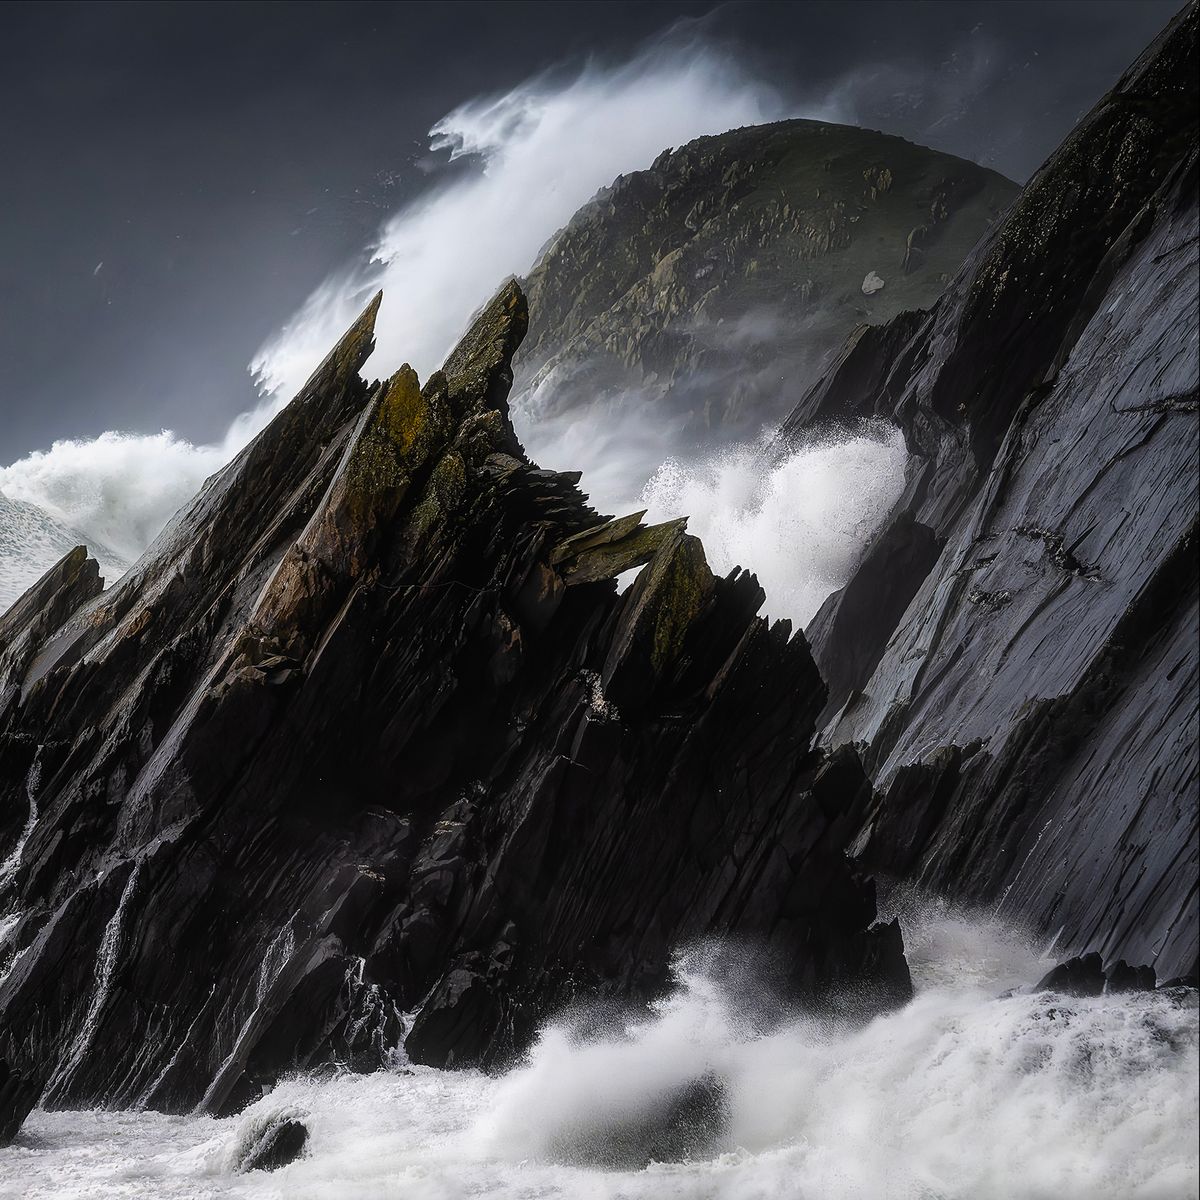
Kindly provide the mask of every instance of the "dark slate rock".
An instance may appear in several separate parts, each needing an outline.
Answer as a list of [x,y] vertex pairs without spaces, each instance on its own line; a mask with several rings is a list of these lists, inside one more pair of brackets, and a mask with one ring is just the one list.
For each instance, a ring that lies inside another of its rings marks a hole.
[[236,1154],[235,1169],[239,1174],[257,1170],[272,1171],[285,1166],[296,1160],[303,1152],[308,1140],[308,1130],[302,1120],[293,1115],[279,1114],[268,1119],[263,1124],[254,1126]]
[[1069,959],[1057,965],[1040,980],[1035,987],[1035,991],[1052,991],[1079,997],[1100,995],[1105,990],[1105,978],[1100,954],[1093,952],[1082,956]]
[[1153,991],[1156,987],[1156,974],[1153,966],[1145,965],[1132,967],[1123,960],[1119,960],[1107,969],[1105,991],[1111,993],[1138,991]]
[[1158,990],[1185,989],[1195,991],[1200,988],[1200,974],[1194,968],[1191,973],[1170,978],[1158,984]]
[[[0,987],[0,1019],[14,1046],[13,1070],[40,1079],[48,1101],[232,1113],[257,1100],[284,1072],[338,1063],[360,1071],[384,1065],[404,1034],[412,1058],[444,1065],[495,1064],[520,1052],[549,1011],[589,996],[644,997],[661,991],[677,944],[724,932],[762,940],[789,966],[788,1000],[816,1003],[850,983],[883,1007],[911,994],[898,928],[875,926],[874,886],[844,854],[873,794],[857,755],[811,748],[826,691],[803,637],[757,616],[764,593],[746,572],[718,580],[681,521],[647,531],[636,518],[607,524],[587,505],[574,477],[538,469],[527,460],[507,418],[512,356],[527,326],[524,296],[510,283],[482,310],[462,343],[422,388],[409,367],[370,389],[357,373],[370,349],[375,300],[294,401],[205,489],[111,593],[49,592],[28,608],[61,602],[60,623],[9,667],[10,707],[0,720],[0,786],[21,802],[36,783],[37,818],[0,903],[21,909],[23,954]],[[636,583],[618,595],[611,574],[644,560]],[[422,1009],[409,1031],[398,1014]]]
[[0,1058],[0,1146],[8,1145],[15,1138],[28,1114],[36,1104],[41,1090],[40,1084],[33,1079],[12,1068],[5,1059]]
[[1191,2],[1075,129],[967,261],[931,312],[863,335],[795,410],[789,433],[833,416],[888,415],[903,429],[910,454],[905,490],[887,527],[844,589],[812,622],[814,656],[832,686],[822,743],[855,745],[881,794],[856,842],[863,863],[1033,927],[1069,951],[1098,950],[1106,961],[1153,962],[1161,974],[1185,974],[1195,964],[1200,931],[1193,887],[1200,865],[1195,799],[1200,778],[1200,622],[1197,585],[1198,355],[1197,7]]

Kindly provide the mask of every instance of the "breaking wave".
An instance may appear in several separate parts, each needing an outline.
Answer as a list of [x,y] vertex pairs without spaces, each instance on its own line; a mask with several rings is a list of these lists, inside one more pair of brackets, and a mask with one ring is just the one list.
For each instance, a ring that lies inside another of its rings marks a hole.
[[746,74],[733,58],[714,47],[676,38],[656,42],[624,66],[605,68],[592,64],[566,83],[543,75],[501,96],[472,100],[453,111],[431,129],[431,148],[474,163],[474,172],[417,200],[386,223],[366,262],[324,282],[283,330],[255,358],[252,369],[268,391],[291,394],[374,291],[382,286],[386,295],[377,326],[377,364],[388,373],[407,360],[424,376],[437,367],[461,334],[471,314],[508,275],[526,273],[548,241],[588,199],[619,174],[648,167],[662,150],[711,134],[782,117],[782,104],[772,88]]
[[829,432],[783,452],[769,443],[738,445],[692,463],[670,458],[653,474],[641,497],[651,520],[689,515],[689,531],[700,537],[713,570],[724,575],[737,565],[754,570],[767,594],[769,611],[803,628],[830,594],[846,583],[871,537],[875,534],[903,492],[906,453],[902,432],[884,422],[868,422],[851,431]]
[[589,65],[572,78],[539,76],[500,96],[471,100],[441,119],[430,132],[431,148],[460,163],[451,182],[434,188],[391,218],[358,263],[320,285],[300,310],[255,357],[251,366],[264,394],[260,405],[235,419],[221,439],[196,445],[168,431],[150,435],[109,432],[92,439],[68,439],[0,469],[0,489],[11,498],[31,503],[130,559],[136,558],[176,511],[291,398],[377,288],[385,288],[372,367],[381,377],[408,360],[425,376],[439,365],[478,307],[507,276],[529,270],[545,243],[583,203],[618,174],[646,167],[667,146],[784,115],[772,88],[749,76],[727,52],[676,37],[653,44],[629,62],[618,66]]
[[[14,1147],[0,1153],[0,1196],[182,1197],[450,1200],[462,1197],[557,1200],[1178,1200],[1197,1195],[1198,1020],[1194,992],[1126,994],[1076,1000],[1027,988],[1048,966],[1025,938],[993,921],[922,902],[901,911],[917,995],[907,1007],[862,1024],[778,1014],[771,1021],[752,982],[732,987],[709,971],[703,952],[679,960],[675,991],[648,1010],[613,1015],[587,1029],[567,1021],[548,1025],[524,1063],[502,1077],[410,1066],[399,1059],[390,1072],[288,1080],[240,1116],[226,1119],[146,1113],[35,1112]],[[232,1167],[250,1131],[282,1112],[301,1114],[311,1133],[305,1156],[279,1172],[235,1175]]]

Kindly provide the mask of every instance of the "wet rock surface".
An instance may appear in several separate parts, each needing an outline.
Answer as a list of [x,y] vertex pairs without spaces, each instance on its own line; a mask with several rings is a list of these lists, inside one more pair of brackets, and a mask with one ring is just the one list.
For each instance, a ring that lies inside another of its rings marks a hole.
[[1001,918],[1031,925],[1069,952],[1099,952],[1104,962],[1152,963],[1160,976],[1194,973],[1197,953],[1197,301],[1196,8],[1187,6],[1038,173],[995,231],[983,240],[930,313],[908,315],[856,339],[784,426],[798,432],[821,419],[887,415],[904,429],[910,456],[905,491],[889,523],[846,587],[829,600],[807,630],[817,664],[831,684],[822,742],[858,746],[878,795],[856,846],[864,865],[994,909]]
[[236,1153],[235,1170],[240,1173],[277,1170],[296,1160],[303,1152],[308,1140],[308,1129],[299,1115],[278,1114],[247,1131]]
[[1131,966],[1122,959],[1112,964],[1105,970],[1101,955],[1095,951],[1068,959],[1052,968],[1035,986],[1035,991],[1052,991],[1078,997],[1100,995],[1104,993],[1143,992],[1155,990],[1157,984],[1155,968],[1147,965]]
[[[237,1112],[285,1072],[335,1062],[360,1071],[381,1066],[403,1036],[412,1060],[446,1066],[500,1063],[521,1049],[545,1014],[584,996],[651,996],[665,984],[673,948],[699,936],[733,930],[760,940],[786,962],[791,997],[814,1002],[852,982],[882,1006],[906,999],[911,989],[897,926],[875,926],[874,886],[843,853],[866,814],[872,791],[854,752],[811,748],[826,690],[802,637],[756,616],[764,597],[752,574],[715,578],[683,521],[646,529],[637,515],[611,522],[588,507],[574,477],[541,470],[527,460],[507,418],[512,356],[527,326],[525,297],[512,283],[486,307],[443,369],[421,385],[408,367],[374,385],[357,374],[370,349],[376,299],[289,407],[194,500],[119,585],[105,593],[71,556],[13,611],[0,747],[4,789],[28,830],[0,898],[8,915],[0,999],[0,1055],[29,1087],[4,1095],[10,1132],[29,1106],[144,1105],[171,1111]],[[639,578],[621,595],[611,577],[641,563]],[[399,1014],[421,1009],[410,1029]]]
[[[73,550],[0,620],[0,1138],[10,1139],[33,1104],[237,1112],[285,1073],[335,1063],[360,1071],[382,1066],[402,1039],[412,1061],[448,1067],[508,1062],[547,1014],[592,996],[651,997],[665,985],[673,948],[709,934],[737,933],[781,965],[787,999],[821,1005],[849,989],[863,1013],[905,1000],[911,991],[899,926],[877,924],[872,869],[903,877],[1037,927],[1069,955],[1053,987],[1118,990],[1196,974],[1197,300],[1196,5],[1189,6],[1076,131],[957,274],[935,308],[857,331],[792,414],[785,436],[819,421],[888,416],[904,429],[911,457],[905,492],[888,527],[804,636],[758,615],[765,597],[750,573],[715,577],[686,525],[596,514],[570,475],[540,469],[526,457],[508,417],[514,358],[529,325],[524,293],[510,283],[485,307],[441,371],[422,384],[407,366],[382,383],[359,378],[371,347],[376,298],[288,408],[203,490],[114,589],[101,593],[97,566]],[[872,255],[849,279],[860,300],[894,304],[928,261],[972,188],[943,179],[904,220],[893,269]],[[754,170],[734,154],[715,193],[703,139],[596,201],[622,205],[679,176],[693,232],[755,193]],[[613,1132],[614,1154],[684,1155],[720,1125],[720,1097],[702,1080],[663,1109],[664,1125]],[[660,326],[636,321],[640,254],[653,250],[656,298],[712,273],[648,222],[645,247],[631,241],[631,302],[611,314],[649,372]],[[855,215],[836,204],[809,237],[814,262],[855,245]],[[901,161],[856,170],[865,210],[904,195]],[[809,218],[760,195],[762,245]],[[282,1121],[261,1163],[281,1162],[303,1148],[303,1130]],[[587,214],[547,256],[588,242]],[[583,306],[568,333],[605,341]],[[551,315],[565,303],[540,276],[531,284]],[[862,298],[861,280],[878,266],[887,286]],[[557,352],[536,330],[527,364]],[[618,594],[613,576],[637,566],[637,581]]]
[[1056,966],[1041,979],[1036,986],[1035,991],[1053,991],[1077,997],[1101,995],[1105,988],[1106,980],[1101,957],[1098,953],[1093,952],[1067,960]]

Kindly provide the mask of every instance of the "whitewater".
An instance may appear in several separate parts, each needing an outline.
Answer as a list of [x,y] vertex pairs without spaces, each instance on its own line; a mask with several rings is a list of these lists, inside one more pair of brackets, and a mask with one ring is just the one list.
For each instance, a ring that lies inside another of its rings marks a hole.
[[[719,981],[703,951],[679,956],[675,989],[660,1001],[581,1034],[578,1022],[549,1023],[523,1062],[500,1076],[411,1066],[398,1054],[392,1069],[367,1076],[344,1073],[286,1080],[244,1113],[227,1119],[138,1112],[33,1112],[14,1146],[0,1153],[0,1196],[92,1200],[153,1197],[157,1200],[460,1200],[1021,1200],[1186,1200],[1200,1189],[1196,1126],[1199,1068],[1196,993],[1182,990],[1076,999],[1029,989],[1051,962],[1021,934],[986,917],[911,899],[898,905],[917,994],[908,1006],[865,1023],[765,1011],[762,993]],[[654,1114],[681,1086],[716,1080],[722,1099],[709,1139],[684,1160],[614,1168],[603,1161],[615,1126]],[[275,1173],[234,1174],[233,1163],[264,1123],[280,1112],[302,1116],[310,1135],[304,1157]]]
[[[370,373],[383,377],[408,360],[426,378],[458,339],[477,307],[510,275],[527,273],[554,235],[589,198],[623,172],[645,168],[664,150],[701,136],[796,115],[832,120],[850,117],[846,95],[795,107],[739,62],[733,51],[678,30],[619,64],[588,63],[575,74],[552,73],[527,80],[502,95],[470,99],[430,129],[430,152],[467,168],[432,180],[426,192],[390,218],[360,256],[320,284],[249,365],[262,397],[210,443],[194,444],[168,430],[149,433],[109,430],[93,438],[65,438],[0,467],[0,613],[73,545],[87,543],[109,586],[137,559],[171,517],[282,409],[378,288],[384,291]],[[513,420],[531,458],[547,468],[584,471],[583,486],[597,508],[612,515],[647,507],[651,521],[687,514],[719,571],[754,565],[768,594],[771,614],[805,624],[828,594],[840,587],[902,488],[904,457],[896,430],[888,438],[856,431],[831,444],[780,455],[756,442],[712,455],[687,443],[681,430],[647,405],[629,404],[619,413],[592,409],[553,416],[552,396],[514,396]]]

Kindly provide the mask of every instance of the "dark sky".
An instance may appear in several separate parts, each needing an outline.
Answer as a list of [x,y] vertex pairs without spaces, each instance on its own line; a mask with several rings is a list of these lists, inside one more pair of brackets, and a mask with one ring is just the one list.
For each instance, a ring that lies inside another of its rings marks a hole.
[[0,10],[0,464],[64,436],[91,436],[109,427],[150,433],[166,425],[195,439],[213,439],[254,397],[244,365],[325,275],[360,249],[388,213],[426,181],[413,164],[435,119],[473,95],[504,90],[545,68],[578,65],[588,54],[615,61],[677,21],[701,19],[712,38],[734,42],[752,67],[797,101],[821,96],[850,75],[861,123],[926,142],[1024,179],[1177,10],[1177,0],[1127,0],[748,3],[604,3],[6,3]]

